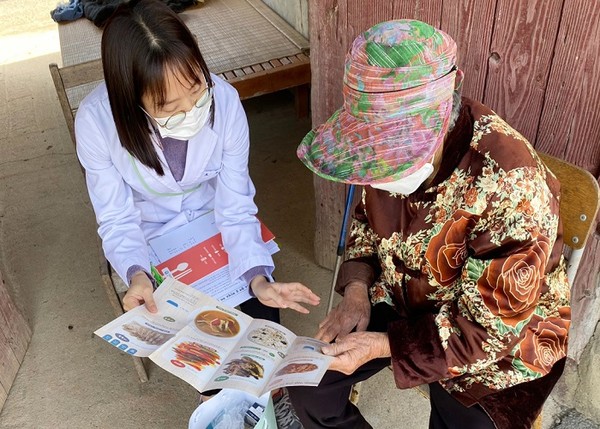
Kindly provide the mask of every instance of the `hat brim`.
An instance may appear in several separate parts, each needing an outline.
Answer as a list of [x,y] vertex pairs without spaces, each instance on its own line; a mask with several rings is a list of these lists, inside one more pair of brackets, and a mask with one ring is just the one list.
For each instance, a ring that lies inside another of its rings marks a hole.
[[395,181],[411,174],[430,161],[442,143],[447,129],[450,109],[445,109],[445,115],[415,115],[398,119],[379,122],[364,122],[341,108],[334,113],[327,121],[306,135],[299,146],[297,152],[299,159],[314,173],[327,180],[357,185],[366,185]]

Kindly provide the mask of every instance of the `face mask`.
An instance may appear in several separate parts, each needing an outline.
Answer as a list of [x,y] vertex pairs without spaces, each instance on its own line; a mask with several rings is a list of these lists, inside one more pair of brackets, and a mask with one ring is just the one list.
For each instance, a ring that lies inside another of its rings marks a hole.
[[433,172],[435,167],[430,163],[426,163],[419,169],[410,175],[396,181],[379,184],[371,184],[371,187],[393,193],[408,195],[417,190],[427,179]]
[[212,104],[212,97],[206,103],[199,107],[194,105],[191,110],[187,112],[183,121],[170,129],[160,126],[161,123],[165,124],[168,118],[154,118],[158,124],[158,130],[162,138],[170,137],[179,140],[188,140],[198,134],[207,121],[209,116]]

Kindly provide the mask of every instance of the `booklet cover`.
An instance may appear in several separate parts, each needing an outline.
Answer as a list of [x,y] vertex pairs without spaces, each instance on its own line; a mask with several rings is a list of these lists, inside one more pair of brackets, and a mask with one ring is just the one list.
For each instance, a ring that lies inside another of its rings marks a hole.
[[208,296],[172,278],[167,278],[154,294],[158,312],[153,314],[147,311],[145,306],[139,306],[94,332],[100,337],[124,352],[135,356],[148,357],[162,368],[184,380],[200,391],[225,388],[242,390],[256,396],[280,387],[295,385],[317,386],[324,375],[332,358],[321,353],[321,349],[326,343],[312,338],[297,336],[283,326],[267,320],[255,319]]
[[[172,277],[230,306],[235,306],[251,298],[248,285],[243,279],[231,280],[229,269],[228,256],[224,248],[221,234],[217,232],[216,234],[186,250],[157,265],[156,268],[163,277]],[[261,231],[263,240],[272,254],[279,250],[274,243],[274,235],[261,223]]]
[[[230,306],[235,306],[251,298],[248,285],[243,279],[232,280],[229,271],[228,256],[224,248],[222,237],[217,228],[214,213],[211,211],[187,224],[159,237],[155,238],[149,241],[152,258],[152,262],[158,274],[162,277],[172,277]],[[261,222],[261,232],[262,238],[271,254],[276,253],[279,249],[274,240],[274,234]]]

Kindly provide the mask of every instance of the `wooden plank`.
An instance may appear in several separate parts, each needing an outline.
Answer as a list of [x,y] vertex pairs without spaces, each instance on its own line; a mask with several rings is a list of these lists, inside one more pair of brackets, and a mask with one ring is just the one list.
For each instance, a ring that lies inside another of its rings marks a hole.
[[229,80],[234,78],[237,76],[232,72],[234,71],[226,71],[224,74],[227,80]]
[[268,6],[261,1],[263,0],[245,0],[251,5],[268,21],[276,28],[297,47],[302,50],[307,50],[310,48],[310,44],[308,40],[298,32],[289,24]]
[[537,133],[539,118],[544,98],[553,50],[560,20],[563,0],[550,1],[544,0],[498,0],[496,14],[496,25],[494,29],[489,60],[489,69],[484,97],[484,102],[527,138],[533,142]]
[[595,178],[587,171],[564,161],[538,151],[539,156],[546,165],[554,174],[561,184],[560,214],[563,224],[563,240],[566,245],[574,249],[584,249],[588,235],[595,229],[598,206],[599,187]]
[[232,71],[234,72],[235,77],[241,77],[245,75],[244,71],[241,69],[236,69]]
[[291,64],[291,61],[286,57],[284,57],[279,59],[280,63],[283,65]]
[[102,65],[101,60],[100,59],[61,68],[61,76],[66,89],[82,85],[87,83],[104,80]]
[[272,69],[273,67],[270,63],[266,62],[260,64],[263,69],[266,70]]
[[2,277],[2,273],[0,271],[0,409],[1,409],[8,395],[11,386],[17,374],[26,352],[31,336],[31,331],[25,319],[14,304],[5,284]]
[[253,68],[249,66],[247,67],[242,68],[242,71],[247,75],[253,74],[254,72]]
[[310,83],[311,77],[310,62],[303,62],[279,66],[279,67],[247,75],[240,76],[229,80],[229,83],[234,86],[237,90],[241,99],[244,99],[293,87]]
[[291,24],[294,28],[308,39],[308,0],[298,0],[294,1],[284,0],[263,0],[261,1],[267,5],[287,22]]
[[457,42],[458,56],[458,64],[465,74],[462,90],[463,95],[475,100],[483,101],[489,51],[494,25],[494,17],[496,5],[496,0],[457,0],[450,2],[444,2],[442,16],[441,29],[449,34]]
[[380,22],[393,19],[394,8],[394,4],[400,2],[396,1],[385,1],[379,0],[371,1],[369,7],[365,7],[364,0],[347,0],[347,22],[346,39],[349,47],[353,40],[361,33],[370,27]]
[[0,330],[0,386],[8,393],[9,391],[14,379],[16,376],[21,363],[17,358],[13,350],[9,344],[9,340],[5,335],[4,330]]
[[566,0],[558,36],[536,142],[537,149],[565,159],[586,169],[596,176],[600,175],[600,109],[597,104],[600,99],[600,68],[597,61],[600,56],[600,2],[583,0]]
[[278,60],[280,59],[273,59],[268,62],[273,66],[271,67],[275,68],[280,67],[282,65],[281,61]]
[[2,410],[4,404],[8,396],[8,392],[0,385],[0,410]]
[[[348,27],[347,1],[327,0],[311,0],[309,4],[309,23],[311,46],[311,67],[312,71],[311,106],[313,126],[317,126],[326,120],[342,103],[342,84],[344,60],[348,47]],[[314,180],[316,206],[315,221],[315,236],[314,245],[316,262],[323,266],[331,268],[335,265],[335,251],[337,247],[337,238],[340,215],[343,209],[344,193],[344,186],[320,178],[315,175]],[[362,8],[367,11],[372,8]]]
[[[410,1],[404,0],[395,0],[393,3],[393,9],[391,17],[396,18],[407,18],[420,20],[429,24],[437,28],[441,26],[443,2],[442,0],[414,0]],[[384,19],[389,19],[391,18],[384,17]]]
[[18,362],[22,362],[28,346],[32,333],[30,328],[26,320],[15,305],[9,293],[0,273],[0,327],[5,339],[0,341],[6,341],[6,345],[14,354]]
[[259,64],[254,64],[256,65],[252,65],[252,68],[254,72],[259,72],[264,70],[264,68]]
[[310,87],[309,83],[304,85],[301,85],[294,88],[295,96],[295,108],[298,118],[303,118],[308,117],[309,112],[310,108]]

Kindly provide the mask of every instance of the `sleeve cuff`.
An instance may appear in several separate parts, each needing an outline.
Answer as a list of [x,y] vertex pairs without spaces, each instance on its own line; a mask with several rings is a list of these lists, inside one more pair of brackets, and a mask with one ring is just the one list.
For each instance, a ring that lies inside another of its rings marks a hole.
[[388,334],[392,359],[392,367],[397,388],[409,388],[451,377],[447,367],[446,356],[440,340],[434,314],[426,314],[419,317],[408,319],[401,319],[388,324]]
[[261,275],[265,277],[270,282],[274,281],[272,277],[273,267],[265,266],[258,266],[250,269],[241,275],[240,279],[242,279],[248,286],[249,292],[252,297],[256,297],[255,296],[250,285],[251,281],[257,276]]
[[346,261],[341,265],[336,284],[335,289],[339,294],[343,295],[345,287],[354,281],[364,282],[368,286],[372,285],[375,281],[376,275],[374,268],[368,260],[369,258],[358,258]]
[[128,269],[126,273],[127,284],[128,288],[131,284],[132,277],[139,272],[144,272],[148,278],[149,278],[152,283],[154,289],[156,289],[157,285],[156,281],[153,276],[149,273],[147,271],[145,268],[139,265],[133,265],[128,268]]

